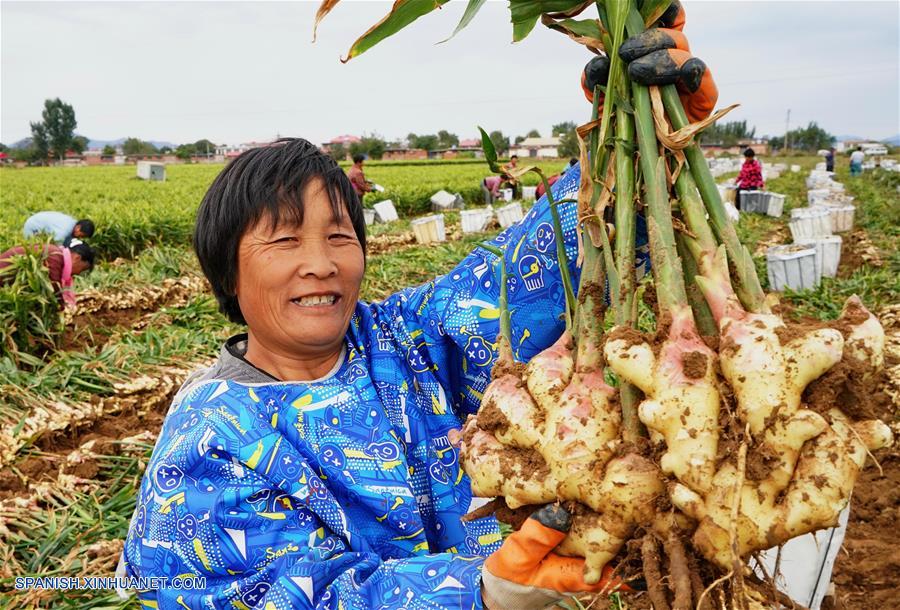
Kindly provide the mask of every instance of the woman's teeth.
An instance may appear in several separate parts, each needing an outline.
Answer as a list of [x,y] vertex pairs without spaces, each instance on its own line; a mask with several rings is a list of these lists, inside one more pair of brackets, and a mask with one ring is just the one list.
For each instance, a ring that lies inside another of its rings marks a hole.
[[333,295],[323,295],[321,296],[311,296],[298,299],[293,299],[293,302],[301,306],[307,306],[330,305],[334,303],[336,297]]

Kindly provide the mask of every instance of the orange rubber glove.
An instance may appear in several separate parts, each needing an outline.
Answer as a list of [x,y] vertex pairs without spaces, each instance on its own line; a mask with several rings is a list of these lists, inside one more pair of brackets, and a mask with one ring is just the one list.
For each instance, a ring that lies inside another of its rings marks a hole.
[[482,594],[487,610],[538,610],[572,595],[590,592],[613,592],[617,590],[632,590],[620,580],[612,577],[612,568],[607,566],[600,581],[595,584],[587,584],[583,578],[584,560],[580,558],[564,557],[551,552],[564,539],[571,525],[571,517],[564,508],[554,505],[547,505],[537,511],[525,521],[521,528],[506,539],[500,549],[488,557],[485,561],[482,573]]
[[[685,21],[684,10],[679,1],[675,0],[655,25],[638,36],[626,40],[619,49],[619,56],[628,63],[628,74],[633,81],[646,85],[660,85],[675,84],[689,120],[693,122],[706,118],[714,110],[718,97],[718,91],[709,68],[699,59],[692,56],[686,36],[682,32]],[[594,85],[605,83],[608,78],[609,60],[604,57],[597,57],[588,62],[582,74],[582,88],[588,100],[592,102]]]

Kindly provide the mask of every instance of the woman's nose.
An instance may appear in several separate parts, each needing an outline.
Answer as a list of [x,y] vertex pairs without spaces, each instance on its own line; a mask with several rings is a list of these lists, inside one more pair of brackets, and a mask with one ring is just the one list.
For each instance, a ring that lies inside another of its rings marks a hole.
[[332,250],[325,240],[314,240],[307,243],[301,255],[301,259],[298,266],[298,275],[303,276],[307,276],[311,275],[320,278],[329,277],[337,274],[338,267],[334,259]]

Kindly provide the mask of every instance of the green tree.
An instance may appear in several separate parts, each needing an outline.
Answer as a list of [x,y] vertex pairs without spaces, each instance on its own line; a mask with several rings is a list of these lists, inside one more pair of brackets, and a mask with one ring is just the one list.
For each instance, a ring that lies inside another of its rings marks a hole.
[[64,159],[66,152],[72,148],[75,137],[74,133],[77,123],[73,107],[58,98],[45,100],[41,123],[31,123],[32,135],[37,150],[41,151],[45,150],[52,151],[54,157],[60,160]]
[[438,143],[438,148],[452,148],[459,145],[459,139],[457,135],[444,130],[440,130],[437,135]]
[[130,137],[125,140],[122,146],[123,151],[125,155],[145,155],[154,154],[158,152],[154,145],[148,142],[143,141],[137,138]]
[[753,139],[755,136],[755,127],[749,128],[746,121],[731,121],[722,123],[715,123],[706,128],[699,136],[701,143],[710,144],[714,144],[728,147],[736,145],[740,141]]
[[348,153],[347,148],[341,142],[334,144],[329,148],[329,155],[336,161],[342,161],[346,159]]
[[351,143],[349,150],[351,155],[362,154],[367,155],[369,158],[377,160],[382,158],[386,147],[385,141],[377,134],[363,136],[359,142]]
[[197,155],[211,156],[215,154],[216,145],[207,139],[203,139],[196,141],[193,145]]
[[160,154],[171,154],[173,151],[171,147],[167,146],[164,146],[159,149]]
[[73,138],[71,146],[71,150],[75,152],[80,154],[87,150],[89,143],[89,139],[83,136],[79,135]]
[[31,163],[40,162],[43,164],[46,160],[46,154],[42,153],[32,145],[25,148],[10,149],[9,156],[13,161]]
[[502,131],[497,130],[490,132],[489,137],[494,146],[497,153],[502,154],[506,153],[509,149],[509,138],[503,135]]
[[415,149],[422,149],[429,151],[439,148],[439,136],[432,134],[424,134],[418,135],[410,132],[407,137],[408,147]]
[[194,144],[182,144],[176,147],[175,154],[177,158],[184,160],[188,160],[196,154],[196,149]]
[[826,149],[834,145],[836,138],[822,128],[815,122],[811,122],[805,127],[797,128],[788,132],[785,137],[779,136],[770,138],[769,143],[770,147],[774,150],[788,149],[809,152],[815,152],[821,149]]
[[102,152],[101,151],[102,156],[112,156],[116,155],[116,151],[115,147],[114,147],[109,144],[108,144],[103,147]]
[[50,143],[46,128],[43,122],[30,122],[31,131],[32,133],[31,144],[28,148],[32,151],[30,161],[39,161],[43,164],[49,156],[50,152]]
[[533,138],[531,137],[537,138],[541,137],[540,132],[536,129],[532,129],[526,134],[526,138]]
[[552,136],[557,137],[561,136],[570,131],[574,131],[577,126],[575,122],[571,121],[565,121],[560,123],[552,125]]
[[565,121],[552,126],[552,135],[561,139],[558,148],[558,153],[560,157],[578,157],[580,153],[576,130],[577,126],[575,122],[569,121]]

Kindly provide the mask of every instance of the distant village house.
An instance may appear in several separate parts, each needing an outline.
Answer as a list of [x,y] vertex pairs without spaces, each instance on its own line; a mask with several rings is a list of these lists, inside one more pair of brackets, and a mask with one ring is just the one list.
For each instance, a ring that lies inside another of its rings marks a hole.
[[558,148],[560,143],[560,137],[552,137],[528,137],[512,147],[509,152],[510,155],[516,155],[520,157],[541,158],[559,158]]

